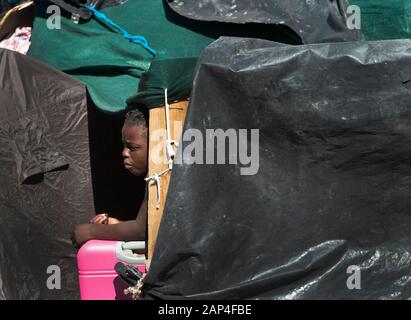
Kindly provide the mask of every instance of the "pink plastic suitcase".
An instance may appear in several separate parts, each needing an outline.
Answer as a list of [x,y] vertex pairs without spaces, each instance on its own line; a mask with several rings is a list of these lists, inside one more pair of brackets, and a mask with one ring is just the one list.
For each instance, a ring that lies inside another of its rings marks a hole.
[[91,240],[84,244],[77,253],[77,262],[79,275],[80,293],[81,300],[131,300],[131,295],[124,295],[124,290],[128,287],[120,278],[117,274],[114,268],[115,264],[120,261],[126,264],[131,264],[137,267],[140,271],[145,272],[145,256],[137,256],[133,254],[132,250],[145,249],[145,241],[133,241],[129,242],[97,240]]

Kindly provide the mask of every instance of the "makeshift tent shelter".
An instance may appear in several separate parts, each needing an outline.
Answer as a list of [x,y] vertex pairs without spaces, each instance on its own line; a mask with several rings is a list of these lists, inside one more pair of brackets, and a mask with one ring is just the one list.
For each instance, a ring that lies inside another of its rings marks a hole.
[[[280,7],[277,2],[271,1],[273,9],[271,14],[253,22],[251,18],[245,21],[223,22],[197,21],[180,15],[170,8],[174,3],[158,0],[154,1],[128,2],[122,5],[103,10],[107,17],[113,19],[130,33],[144,35],[151,47],[156,49],[155,57],[144,47],[128,42],[113,29],[97,20],[93,20],[79,25],[74,25],[67,16],[62,17],[62,29],[58,30],[48,28],[47,21],[46,1],[37,1],[33,38],[29,54],[87,83],[92,99],[102,110],[112,112],[122,110],[125,106],[124,100],[137,91],[135,95],[128,99],[128,103],[136,103],[147,106],[156,107],[164,103],[164,89],[168,89],[168,99],[172,101],[186,99],[190,94],[195,65],[200,54],[206,46],[221,35],[249,36],[269,39],[294,44],[301,43],[300,35],[306,37],[308,41],[343,41],[348,39],[357,40],[362,38],[358,31],[348,29],[345,24],[346,18],[341,9],[346,2],[331,3],[324,1],[316,7],[322,10],[312,10],[305,16],[300,11],[299,16],[304,17],[304,21],[295,18],[291,28],[280,18],[289,14],[295,9],[284,1]],[[307,21],[320,32],[315,33],[309,30],[302,34],[300,29],[307,26]],[[74,56],[67,48],[79,48],[78,55]],[[133,19],[128,19],[129,12],[134,12]],[[81,50],[87,47],[94,47],[94,50]],[[249,3],[245,0],[243,6]]]
[[[111,112],[123,110],[125,106],[124,100],[129,96],[135,94],[129,101],[136,102],[151,106],[157,106],[163,103],[165,87],[169,89],[169,97],[170,101],[186,98],[191,91],[191,83],[194,73],[194,66],[204,47],[222,34],[221,29],[228,27],[230,35],[244,36],[246,32],[250,32],[249,36],[263,38],[291,43],[298,43],[298,34],[304,40],[313,42],[331,40],[339,41],[360,39],[358,32],[347,30],[344,21],[345,17],[341,1],[334,1],[322,2],[327,9],[317,11],[319,15],[311,15],[312,23],[318,23],[312,30],[325,30],[325,34],[319,33],[316,38],[307,28],[299,29],[300,25],[292,17],[289,21],[293,24],[294,32],[288,27],[278,27],[279,19],[295,8],[287,6],[288,1],[284,1],[279,14],[274,14],[253,25],[252,32],[247,31],[251,28],[248,23],[263,12],[257,8],[253,19],[230,24],[219,22],[203,22],[185,18],[175,13],[176,8],[173,4],[161,1],[129,2],[123,5],[103,10],[106,14],[117,22],[122,22],[122,26],[132,33],[145,35],[151,44],[160,53],[155,59],[144,49],[135,44],[130,44],[117,33],[105,26],[93,20],[89,22],[77,25],[73,24],[67,16],[62,18],[63,30],[50,32],[45,26],[47,16],[41,4],[45,5],[45,1],[37,1],[36,19],[34,24],[33,45],[29,54],[81,80],[86,83],[91,93],[92,99],[100,109]],[[229,203],[220,202],[214,203],[197,192],[195,188],[187,189],[189,179],[184,174],[193,174],[195,178],[198,173],[188,170],[192,167],[177,167],[176,175],[173,179],[165,216],[160,237],[160,241],[152,268],[146,282],[148,291],[152,296],[169,298],[176,297],[209,297],[213,296],[204,284],[200,281],[197,288],[191,288],[187,281],[188,277],[198,274],[204,275],[204,270],[208,271],[212,259],[217,265],[226,267],[222,259],[217,259],[210,253],[215,247],[215,239],[212,234],[209,242],[199,244],[208,244],[202,249],[211,251],[205,254],[192,247],[199,243],[192,232],[197,230],[196,226],[204,222],[207,225],[215,226],[211,214],[207,216],[209,208],[213,209],[217,206],[216,214],[228,209]],[[115,199],[109,190],[116,192],[118,184],[110,184],[116,171],[111,170],[110,162],[100,163],[100,166],[93,166],[93,161],[101,161],[101,155],[109,155],[114,164],[114,156],[118,151],[114,150],[119,137],[113,133],[119,130],[119,125],[113,125],[112,116],[104,115],[89,108],[88,119],[91,159],[91,166],[94,188],[94,203],[99,198],[96,194],[104,195],[111,199]],[[15,272],[16,276],[24,275],[15,290],[9,289],[14,287],[14,276],[10,276],[14,264],[19,265],[23,262],[19,260],[9,261],[8,265],[4,266],[0,273],[5,287],[3,297],[9,297],[25,298],[29,297],[46,298],[57,298],[56,292],[38,288],[44,285],[44,267],[47,263],[56,261],[47,255],[60,254],[67,251],[56,251],[52,249],[45,254],[49,247],[32,247],[31,255],[36,257],[40,249],[48,259],[39,259],[40,263],[34,262],[26,269],[20,272]],[[251,297],[251,292],[257,296],[271,298],[276,294],[264,290],[277,287],[278,283],[288,285],[292,288],[295,273],[291,274],[289,278],[275,278],[279,274],[274,271],[275,277],[259,281],[258,274],[255,279],[251,277],[250,286],[245,287],[253,289],[244,294],[240,290],[227,292],[225,285],[239,279],[234,271],[232,278],[228,279],[218,276],[223,273],[227,274],[227,268],[212,270],[217,273],[210,278],[207,273],[203,280],[209,280],[209,289],[218,280],[227,280],[219,283],[221,291],[221,295],[217,294],[214,296],[223,297]],[[231,115],[219,120],[224,121],[232,120],[247,123],[244,119],[256,121],[263,126],[270,122],[269,117],[263,119],[261,114],[253,108],[255,103],[261,105],[262,99],[250,92],[251,88],[239,86],[247,100],[250,96],[253,103],[247,103],[248,112],[252,112],[253,117],[247,118],[248,114],[243,115],[245,102],[241,100],[241,95],[236,96],[236,105],[224,100],[229,106],[240,106],[240,110],[235,110]],[[225,97],[218,87],[224,88],[232,79],[228,78],[227,83],[219,83],[209,82],[213,85],[208,88],[212,93],[216,92],[221,95],[210,95],[206,98],[212,99],[218,103],[214,105],[205,98],[203,106],[210,107],[209,111],[204,109],[200,110],[198,106],[198,100],[194,97],[192,107],[194,111],[190,111],[187,128],[196,125],[200,119],[207,119],[208,112],[217,112],[210,119],[215,120],[215,115],[220,115],[224,110],[218,110],[221,96]],[[332,259],[335,252],[343,252],[346,242],[338,240],[320,247],[316,247],[304,257],[310,257],[321,264],[322,260],[315,259],[319,257],[318,253],[329,252]],[[256,47],[272,47],[272,43],[258,41],[258,42],[245,42],[245,48],[240,45],[232,52],[232,57],[237,56],[239,60],[247,50]],[[215,191],[215,184],[221,184],[221,178],[225,174],[229,175],[233,171],[227,170],[222,174],[222,168],[214,167],[215,172],[205,176],[208,180],[216,178],[211,184],[202,186],[212,188],[203,194],[213,195],[209,191]],[[85,206],[81,206],[83,211],[74,217],[69,215],[70,223],[64,220],[58,221],[65,225],[60,234],[69,230],[73,224],[80,222],[79,216],[86,218],[92,208]],[[399,280],[391,288],[387,289],[390,294],[404,283],[399,277],[407,266],[407,260],[402,266],[398,263],[390,274]],[[186,213],[195,214],[189,217],[187,225],[182,226],[182,218],[186,216],[182,212],[180,217],[174,216],[183,210],[180,200],[184,200],[190,198],[189,209]],[[250,239],[254,241],[257,237],[249,233],[247,228],[238,225],[239,230],[244,232],[240,242],[246,246]],[[46,243],[53,242],[54,239],[34,237],[33,232],[28,232],[26,238],[20,239],[19,246],[23,246],[33,239],[43,239]],[[226,52],[217,50],[212,52],[216,56],[209,60],[223,64],[219,59],[227,62],[230,58],[225,58]],[[90,181],[84,186],[87,191],[84,200],[90,206],[93,202],[90,196],[92,190]],[[308,290],[305,296],[297,294],[285,297],[324,297],[324,291],[320,291],[318,295]],[[263,264],[255,269],[251,266],[243,270],[245,277],[250,276],[249,272],[257,272],[267,266]],[[8,87],[3,96],[5,97],[17,95],[18,86]],[[176,234],[178,243],[169,240],[169,236],[176,226],[183,228]],[[247,212],[247,204],[241,203],[244,207],[230,219],[234,220]],[[83,97],[78,98],[83,109],[86,104],[92,105],[90,100],[87,101],[83,87]],[[18,217],[21,212],[27,212],[21,201],[15,198],[20,207],[14,216]],[[378,288],[372,288],[368,291],[370,295],[377,294],[380,298],[384,293]],[[71,287],[68,293],[60,290],[61,297],[68,298],[75,296]],[[20,62],[14,65],[14,72],[24,79],[28,74],[19,73]],[[269,195],[262,192],[256,199],[270,201]],[[76,137],[82,141],[87,139],[83,126],[79,132],[84,132]],[[257,256],[257,261],[273,262],[265,255]],[[382,253],[402,253],[387,246]],[[238,259],[232,260],[236,269],[244,255],[238,255]],[[272,99],[283,99],[282,87]],[[141,11],[141,19],[130,19],[130,12],[135,12],[136,17]],[[41,235],[47,234],[48,229],[42,229],[41,225],[36,225]],[[193,255],[199,257],[206,257],[205,264],[199,263]],[[223,259],[231,259],[237,252],[227,251],[227,256]],[[270,141],[270,135],[276,135],[269,132],[265,142],[269,151]],[[269,84],[268,91],[278,89],[274,82]],[[12,161],[7,160],[9,165],[5,167],[12,171],[14,165]],[[181,178],[180,183],[184,184],[184,190],[180,190],[176,181]],[[55,202],[51,198],[51,202],[44,202],[42,207],[48,207]],[[299,139],[299,131],[294,135],[290,128],[291,138]],[[26,285],[27,274],[33,280],[30,285]],[[270,181],[261,179],[258,186],[265,182],[270,188]],[[262,108],[266,116],[272,115],[272,110],[266,110]],[[24,222],[17,220],[18,228],[24,228]],[[394,242],[403,236],[402,229],[398,229],[398,238]],[[284,156],[284,163],[296,164]],[[179,39],[170,37],[180,33],[184,36]],[[101,47],[108,47],[106,54],[102,54]],[[101,174],[102,172],[112,174],[111,179]],[[13,200],[10,194],[6,193],[8,203]],[[93,142],[98,142],[101,138],[103,145],[96,146]],[[43,91],[39,99],[44,95],[48,97],[49,91]],[[408,251],[408,247],[404,246],[402,258]],[[406,282],[403,286],[405,296],[408,289]],[[319,226],[320,231],[333,224]],[[297,47],[296,52],[308,49],[304,47]],[[8,207],[1,210],[2,215],[10,209]],[[166,247],[169,243],[176,244],[174,248]],[[267,243],[263,249],[269,247],[271,250],[272,243]],[[251,51],[250,59],[258,58]],[[46,74],[50,73],[49,68],[43,67]],[[336,279],[336,273],[330,273],[332,279]],[[326,238],[328,234],[322,234],[319,231],[318,235]],[[96,40],[97,45],[91,44],[90,39]],[[321,48],[335,48],[337,47],[325,45]],[[400,204],[406,207],[408,203],[399,201]],[[398,217],[403,213],[400,207],[398,211]],[[280,291],[275,297],[284,297]],[[107,38],[106,45],[102,45],[97,40],[105,42]],[[256,83],[262,79],[251,78]],[[197,220],[199,213],[206,213]],[[285,226],[293,223],[285,220]],[[296,244],[295,252],[301,252]],[[230,85],[227,89],[238,90]],[[115,58],[107,53],[116,53]],[[6,233],[12,238],[15,233]],[[72,280],[74,270],[69,273]],[[311,265],[305,271],[311,272]],[[100,211],[99,207],[96,203],[96,211]],[[45,216],[38,214],[39,220]],[[64,266],[74,266],[70,262]],[[336,291],[335,295],[340,295],[342,292]],[[201,85],[196,92],[203,90]],[[204,64],[209,58],[206,54]],[[306,0],[305,5],[313,2]],[[229,42],[226,48],[232,48]],[[198,197],[194,201],[189,197]],[[281,203],[285,208],[287,203],[283,202]],[[325,264],[329,262],[327,254]],[[279,33],[272,33],[273,28]],[[205,236],[199,232],[198,237]],[[258,248],[250,250],[255,253]],[[275,2],[264,2],[269,5]],[[393,53],[393,64],[396,57]],[[301,24],[302,28],[305,24],[305,20]],[[232,180],[234,191],[236,186]],[[61,49],[67,44],[66,50]],[[368,250],[364,255],[371,254]],[[306,261],[302,260],[303,268]],[[63,246],[69,246],[66,241]],[[228,2],[221,1],[221,5]],[[74,174],[73,178],[80,178]],[[248,190],[245,183],[244,190]],[[343,271],[341,277],[346,276]],[[318,49],[316,52],[324,53]],[[408,186],[405,181],[404,188]],[[221,46],[221,41],[216,44]],[[60,173],[50,172],[55,175]],[[152,25],[161,21],[158,25]],[[215,121],[209,124],[215,125]],[[64,197],[60,193],[58,197]],[[257,116],[262,118],[258,121]],[[265,171],[263,166],[260,170]],[[7,258],[12,256],[8,253]],[[260,31],[254,32],[256,28]],[[228,66],[224,65],[222,70]],[[170,41],[177,39],[177,42]],[[189,42],[190,47],[186,47]],[[121,119],[117,122],[121,124]],[[273,172],[269,170],[269,175]],[[104,208],[100,203],[100,208]],[[31,290],[26,290],[27,286]],[[268,214],[267,210],[263,212]]]
[[[70,233],[76,224],[88,222],[95,212],[108,212],[122,220],[133,219],[144,197],[145,181],[132,178],[122,167],[120,130],[123,118],[101,114],[87,96],[85,86],[78,81],[58,71],[21,54],[1,49],[0,54],[0,179],[0,299],[75,299],[79,297],[75,251],[70,241]],[[61,272],[61,290],[51,290],[47,289],[48,266],[59,265]]]
[[[176,160],[152,262],[145,283],[146,292],[155,297],[167,299],[377,299],[406,299],[411,297],[411,237],[410,233],[411,185],[411,107],[409,103],[411,70],[410,41],[357,42],[292,46],[286,46],[261,40],[221,38],[206,49],[199,63],[185,125],[181,152]],[[347,285],[351,265],[360,270],[361,290],[351,290]],[[209,130],[223,129],[227,135],[218,149]],[[249,176],[242,173],[244,167],[254,170]],[[240,140],[240,130],[248,130],[244,140]],[[258,129],[258,137],[253,137],[251,129]],[[217,156],[225,160],[217,165]],[[251,156],[250,164],[243,161]]]

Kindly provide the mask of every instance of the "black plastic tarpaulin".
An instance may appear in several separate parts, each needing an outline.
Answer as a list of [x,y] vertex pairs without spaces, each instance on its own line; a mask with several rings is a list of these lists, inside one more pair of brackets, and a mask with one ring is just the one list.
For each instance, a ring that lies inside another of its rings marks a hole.
[[[343,43],[288,46],[261,40],[221,38],[206,49],[199,63],[180,148],[182,153],[177,157],[150,270],[145,280],[145,291],[153,297],[171,299],[403,299],[411,298],[411,104],[411,56],[409,40]],[[210,155],[206,142],[211,130],[223,129],[227,135],[223,152],[225,162],[217,159],[219,149],[212,143],[214,155]],[[247,140],[240,140],[240,130],[247,129]],[[197,138],[205,148],[192,147]],[[241,171],[246,167],[253,168],[248,176]],[[245,155],[252,158],[248,166],[244,159]],[[258,136],[253,138],[252,129],[258,129]]]
[[121,153],[122,149],[121,132],[124,117],[104,114],[97,109],[87,94],[85,85],[65,74],[26,56],[2,48],[0,57],[0,299],[79,299],[79,292],[76,259],[76,251],[70,242],[70,233],[76,224],[87,223],[95,213],[107,212],[111,216],[124,220],[134,219],[144,197],[145,181],[134,177],[125,170]]
[[0,299],[69,299],[78,298],[79,294],[76,264],[76,253],[70,241],[69,234],[76,223],[89,220],[94,212],[93,193],[91,180],[86,90],[84,85],[68,76],[30,58],[8,50],[0,49]]
[[349,13],[347,0],[261,0],[257,1],[253,0],[215,0],[211,1],[207,0],[194,1],[176,0],[168,0],[169,6],[179,14],[190,19],[205,21],[213,21],[224,22],[230,24],[244,24],[255,23],[269,25],[284,25],[289,27],[301,38],[303,43],[310,43],[342,41],[353,41],[360,40],[362,36],[360,30],[350,29],[347,21],[348,11]]

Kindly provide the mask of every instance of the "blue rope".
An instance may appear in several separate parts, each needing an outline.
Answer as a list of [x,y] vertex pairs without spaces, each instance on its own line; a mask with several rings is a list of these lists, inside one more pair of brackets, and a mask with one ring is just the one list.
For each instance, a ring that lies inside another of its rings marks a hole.
[[135,36],[131,35],[125,30],[116,24],[111,20],[104,14],[101,12],[90,6],[86,6],[86,8],[92,12],[95,16],[95,17],[108,24],[120,31],[123,37],[134,43],[142,45],[148,51],[155,56],[157,55],[156,51],[149,46],[147,40],[142,36]]

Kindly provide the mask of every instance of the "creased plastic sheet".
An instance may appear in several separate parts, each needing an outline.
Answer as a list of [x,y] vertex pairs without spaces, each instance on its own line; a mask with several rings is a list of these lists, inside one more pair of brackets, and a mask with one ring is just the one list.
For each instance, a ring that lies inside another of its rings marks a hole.
[[354,41],[362,39],[361,33],[357,30],[349,28],[347,22],[347,10],[348,4],[346,0],[261,0],[257,1],[253,0],[205,0],[193,1],[179,0],[169,0],[168,2],[171,8],[180,14],[191,19],[206,21],[215,21],[239,24],[251,23],[274,24],[286,25],[299,35],[304,43],[312,43],[338,41]]
[[0,299],[79,299],[79,294],[76,261],[76,252],[72,246],[69,235],[76,223],[88,221],[94,212],[93,195],[91,179],[87,111],[87,102],[85,86],[78,81],[30,58],[8,50],[0,49]]
[[[183,152],[177,157],[150,270],[145,280],[145,290],[152,297],[173,299],[411,299],[411,143],[411,107],[410,102],[411,56],[409,40],[285,46],[260,40],[221,38],[206,49],[199,63],[184,131],[197,129],[204,138],[208,129],[248,129],[248,157],[250,154],[251,129],[259,129],[258,160],[250,163],[259,170],[253,175],[241,175],[241,169],[251,166],[239,162],[239,153],[234,153],[226,141],[225,164],[188,164],[185,159],[192,159],[196,155],[206,161],[206,154],[200,155],[192,149],[193,135],[180,143]],[[238,156],[236,164],[228,164],[228,154]]]

